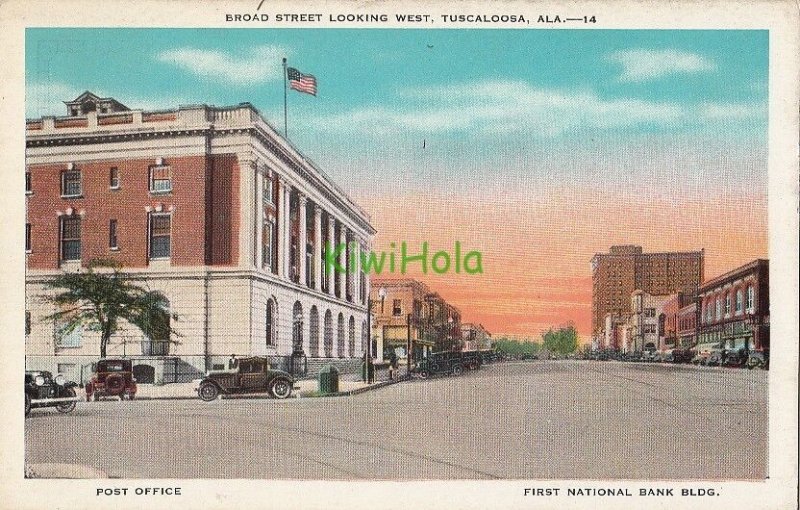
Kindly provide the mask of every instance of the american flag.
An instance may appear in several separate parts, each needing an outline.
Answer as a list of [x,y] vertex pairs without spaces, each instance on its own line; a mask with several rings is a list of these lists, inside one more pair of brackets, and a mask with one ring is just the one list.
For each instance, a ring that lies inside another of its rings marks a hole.
[[316,96],[317,88],[316,78],[312,75],[302,73],[295,68],[289,67],[287,70],[287,75],[291,88],[295,90]]

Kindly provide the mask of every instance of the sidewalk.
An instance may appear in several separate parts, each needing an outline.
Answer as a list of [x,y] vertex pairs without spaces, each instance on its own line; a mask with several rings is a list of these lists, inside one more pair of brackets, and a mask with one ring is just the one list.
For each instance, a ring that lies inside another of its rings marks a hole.
[[[376,381],[369,385],[362,381],[361,374],[340,374],[339,381],[339,392],[325,395],[318,394],[318,388],[319,384],[317,379],[305,379],[295,382],[292,397],[299,397],[344,396],[356,394],[375,389],[406,380],[405,370],[402,369],[398,371],[401,375],[390,381],[388,377],[388,370],[376,370],[375,377]],[[174,383],[161,385],[147,384],[138,384],[138,389],[135,399],[140,400],[165,399],[197,399],[196,382]]]

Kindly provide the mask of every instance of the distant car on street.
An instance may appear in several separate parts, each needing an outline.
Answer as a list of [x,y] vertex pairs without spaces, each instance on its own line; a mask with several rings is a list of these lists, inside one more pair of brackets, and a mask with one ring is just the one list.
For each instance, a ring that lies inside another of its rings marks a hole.
[[196,390],[200,399],[204,401],[213,401],[221,395],[266,393],[277,399],[284,399],[291,396],[294,383],[294,379],[289,373],[271,368],[268,359],[263,357],[254,356],[238,359],[235,367],[229,370],[209,371],[205,378],[198,380]]
[[769,368],[769,350],[754,350],[749,352],[749,354],[745,366],[748,369],[758,368],[766,370],[770,369]]
[[132,363],[131,359],[117,359],[107,358],[97,361],[94,365],[94,373],[85,387],[87,401],[93,400],[97,401],[101,397],[116,397],[120,400],[133,400],[137,392],[136,380],[133,376]]
[[66,380],[64,376],[59,374],[54,378],[50,371],[25,371],[24,382],[25,417],[29,415],[32,408],[55,407],[59,413],[69,413],[73,411],[79,398],[76,393],[77,383]]
[[464,369],[463,358],[462,353],[457,351],[441,351],[432,353],[425,358],[416,363],[413,370],[422,378],[427,378],[433,375],[446,374],[451,374],[456,376],[461,375]]

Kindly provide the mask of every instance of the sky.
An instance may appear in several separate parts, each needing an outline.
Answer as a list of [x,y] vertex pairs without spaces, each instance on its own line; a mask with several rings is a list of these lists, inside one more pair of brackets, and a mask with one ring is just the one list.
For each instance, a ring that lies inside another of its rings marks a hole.
[[284,90],[281,59],[318,79],[318,96],[288,91],[288,138],[368,211],[378,232],[373,248],[387,251],[405,241],[415,254],[427,240],[431,252],[443,250],[453,255],[455,242],[482,253],[483,274],[409,274],[423,280],[461,310],[463,321],[482,323],[491,332],[535,339],[549,327],[573,322],[584,340],[591,334],[591,256],[616,244],[640,244],[645,251],[706,250],[706,279],[753,259],[767,257],[767,179],[768,35],[767,31],[635,30],[142,29],[28,29],[26,35],[26,116],[65,115],[64,102],[87,90],[115,98],[133,109],[163,109],[199,103],[221,106],[251,102],[274,127],[282,130]]

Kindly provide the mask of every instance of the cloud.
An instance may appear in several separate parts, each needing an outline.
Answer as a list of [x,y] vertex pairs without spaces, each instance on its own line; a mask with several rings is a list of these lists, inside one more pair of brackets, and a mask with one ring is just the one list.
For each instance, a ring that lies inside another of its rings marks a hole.
[[227,53],[221,51],[200,49],[188,47],[178,48],[161,52],[157,57],[159,61],[173,65],[207,80],[238,86],[244,86],[258,84],[281,79],[282,75],[281,59],[289,54],[288,49],[278,46],[258,46],[241,55]]
[[617,51],[608,55],[607,59],[622,65],[622,73],[618,80],[622,82],[640,82],[653,80],[677,73],[696,73],[714,70],[716,66],[712,61],[698,54],[672,49],[657,50],[639,49]]
[[66,115],[66,108],[63,101],[68,101],[74,99],[85,90],[60,82],[39,82],[26,84],[25,91],[25,109],[27,118],[33,118],[47,115],[58,116]]
[[403,133],[467,133],[504,135],[517,134],[525,136],[545,138],[571,133],[591,133],[599,131],[654,127],[667,129],[695,125],[721,120],[742,120],[766,118],[766,106],[708,103],[697,105],[683,103],[651,101],[633,98],[604,98],[591,91],[575,91],[539,88],[522,81],[485,81],[482,82],[400,90],[397,106],[370,106],[318,117],[312,121],[313,126],[322,131],[348,131],[352,133],[377,135]]

